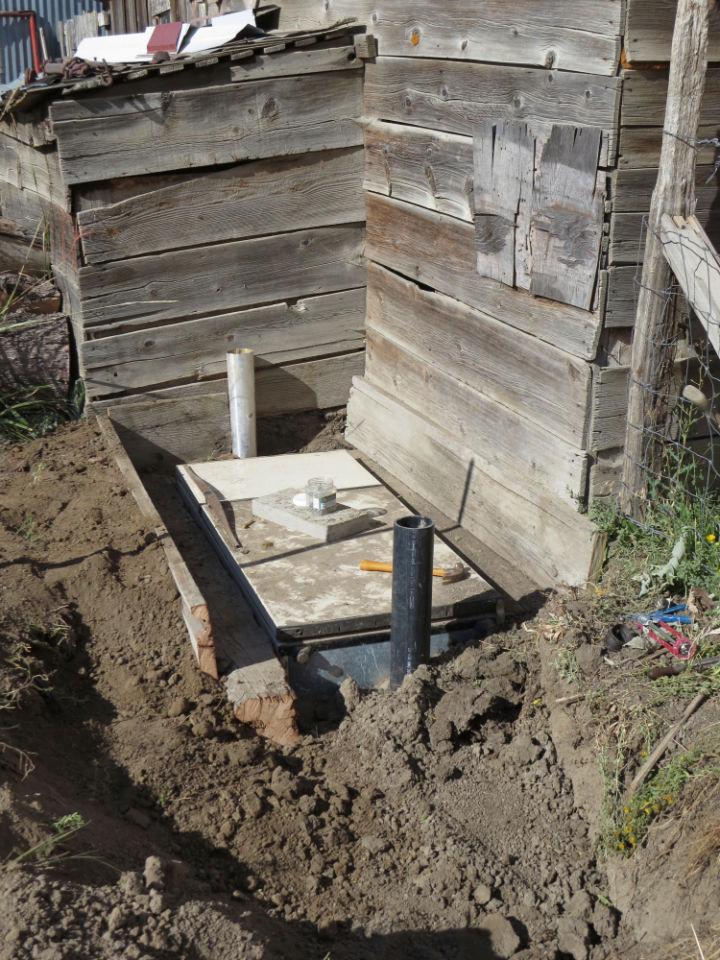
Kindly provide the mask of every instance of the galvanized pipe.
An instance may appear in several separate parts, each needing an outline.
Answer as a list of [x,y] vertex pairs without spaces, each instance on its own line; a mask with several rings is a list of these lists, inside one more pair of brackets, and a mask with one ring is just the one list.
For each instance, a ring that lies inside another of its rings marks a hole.
[[232,451],[235,457],[243,459],[257,456],[256,432],[254,351],[246,348],[240,348],[226,354],[228,385],[228,389],[232,447]]
[[434,524],[431,519],[418,516],[409,516],[396,520],[394,527],[391,628],[390,645],[391,649],[390,686],[393,690],[401,684],[405,676],[413,672],[419,664],[429,659],[431,625]]

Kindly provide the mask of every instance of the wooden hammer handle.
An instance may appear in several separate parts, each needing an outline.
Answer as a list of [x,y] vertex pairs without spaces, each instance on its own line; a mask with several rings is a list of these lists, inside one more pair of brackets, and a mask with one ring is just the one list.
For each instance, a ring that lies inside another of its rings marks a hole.
[[[384,572],[391,573],[393,568],[391,563],[368,560],[361,560],[359,566],[361,570],[365,571]],[[433,568],[432,573],[433,577],[446,577],[447,571],[442,568]]]

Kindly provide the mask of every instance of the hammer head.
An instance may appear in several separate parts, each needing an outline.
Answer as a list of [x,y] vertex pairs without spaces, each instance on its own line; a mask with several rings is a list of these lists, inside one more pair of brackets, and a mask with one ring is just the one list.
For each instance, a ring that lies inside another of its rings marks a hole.
[[460,562],[458,562],[452,566],[444,569],[444,572],[441,583],[445,584],[449,584],[464,580],[468,575],[468,568]]

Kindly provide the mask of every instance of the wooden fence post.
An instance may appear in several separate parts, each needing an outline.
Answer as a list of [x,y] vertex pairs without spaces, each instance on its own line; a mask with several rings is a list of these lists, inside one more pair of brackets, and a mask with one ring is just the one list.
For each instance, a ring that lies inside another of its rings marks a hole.
[[716,0],[678,0],[672,47],[664,128],[658,176],[650,207],[641,284],[638,296],[632,353],[621,501],[621,510],[638,518],[642,515],[646,489],[643,460],[643,433],[655,425],[658,411],[655,399],[662,385],[663,365],[659,345],[671,330],[672,318],[667,309],[667,290],[671,281],[671,272],[664,255],[660,232],[661,220],[664,214],[687,216],[694,213],[695,193],[695,146],[707,66],[708,32],[709,15]]

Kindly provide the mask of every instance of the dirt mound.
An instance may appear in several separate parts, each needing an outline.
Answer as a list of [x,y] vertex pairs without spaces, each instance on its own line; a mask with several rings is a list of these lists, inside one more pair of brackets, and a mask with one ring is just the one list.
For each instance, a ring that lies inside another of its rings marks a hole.
[[[5,717],[0,754],[0,898],[0,958],[252,958],[309,957],[357,960],[391,957],[568,960],[628,956],[637,931],[647,931],[661,911],[648,878],[617,866],[613,878],[595,857],[601,789],[594,749],[597,718],[554,704],[566,690],[536,629],[514,629],[417,672],[395,693],[362,693],[348,680],[340,690],[345,715],[333,717],[322,703],[299,745],[281,750],[237,727],[220,689],[197,672],[159,546],[127,494],[92,422],[66,427],[53,437],[4,451],[1,525],[0,705]],[[335,422],[316,423],[321,443],[330,442]],[[593,669],[602,660],[596,648],[578,659]],[[633,898],[646,906],[636,929]],[[313,443],[312,424],[303,420],[304,442]],[[611,906],[611,881],[623,910]]]

